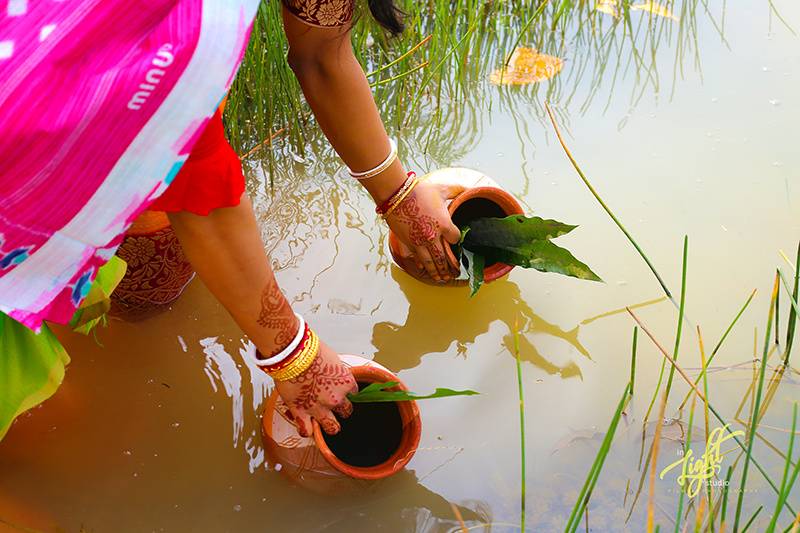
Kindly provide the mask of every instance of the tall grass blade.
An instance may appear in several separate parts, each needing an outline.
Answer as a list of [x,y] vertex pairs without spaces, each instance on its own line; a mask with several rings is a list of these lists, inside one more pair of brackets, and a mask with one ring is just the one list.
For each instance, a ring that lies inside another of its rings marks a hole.
[[[753,299],[757,291],[754,289],[727,328],[708,358],[708,365],[710,365],[716,355],[731,331]],[[705,368],[693,382],[696,387],[706,374]],[[691,389],[686,395],[680,405],[679,410],[683,408],[692,393]]]
[[746,532],[750,527],[756,518],[763,508],[763,505],[760,505],[745,525],[742,530],[742,533],[746,533]]
[[[692,405],[690,410],[689,423],[686,440],[684,444],[684,448],[683,452],[685,458],[688,453],[691,443],[697,395],[693,396]],[[680,528],[681,516],[683,509],[685,491],[681,490],[679,494],[679,499],[676,514],[675,526],[674,533],[678,533]],[[688,527],[688,520],[685,526]]]
[[568,148],[562,136],[556,120],[549,103],[545,102],[545,107],[560,143],[568,158],[582,180],[592,194],[634,247],[645,262],[657,280],[665,294],[670,298],[677,307],[670,291],[650,260],[632,236],[607,205],[600,196],[581,169]]
[[[650,331],[632,310],[628,309],[628,312],[639,326],[648,336],[661,354],[675,367],[679,374],[700,398],[704,401],[708,403],[708,408],[714,416],[726,429],[733,439],[742,450],[746,450],[746,446],[730,428],[726,421],[706,398],[688,376],[684,370],[671,358],[667,352]],[[780,490],[761,465],[751,456],[750,460],[759,471],[776,494],[780,494]],[[788,502],[783,505],[794,515],[795,512]]]
[[638,326],[634,326],[632,345],[631,365],[630,384],[630,393],[632,397],[634,394],[634,386],[635,376],[636,362],[637,348],[638,330]]
[[514,340],[514,348],[515,354],[518,385],[519,401],[520,435],[521,484],[520,491],[520,530],[525,532],[525,516],[526,484],[525,431],[524,408],[524,397],[520,354],[519,343],[519,335],[518,318],[515,319]]
[[796,479],[797,472],[800,464],[799,459],[794,470],[790,478],[790,471],[791,461],[794,445],[797,420],[797,412],[798,404],[794,402],[793,409],[793,414],[792,425],[784,470],[780,488],[780,493],[776,503],[772,518],[766,532],[773,533],[784,502],[791,490]]
[[649,479],[648,500],[646,527],[647,533],[652,533],[654,526],[654,518],[655,492],[657,463],[660,446],[661,435],[668,396],[665,388],[659,408],[659,415],[654,436],[651,458],[651,466]]
[[[800,286],[800,268],[795,268],[795,274],[794,287],[791,295],[792,303],[790,310],[788,321],[785,353],[784,358],[784,365],[788,365],[789,357],[792,349],[795,333],[796,324],[798,315],[796,304],[797,305]],[[800,264],[800,242],[798,242],[797,258],[795,264],[796,265]]]
[[630,383],[628,383],[619,402],[606,434],[585,481],[575,505],[569,517],[567,524],[565,528],[565,532],[572,533],[576,530],[580,522],[580,519],[587,504],[607,456],[626,402],[630,393]]
[[774,284],[771,297],[764,344],[761,366],[759,370],[759,379],[755,399],[753,413],[750,419],[750,423],[748,427],[748,439],[739,493],[737,499],[737,503],[733,529],[734,533],[738,533],[739,529],[738,527],[742,509],[743,500],[751,458],[753,444],[758,426],[763,387],[771,334],[771,330],[774,317],[775,305],[779,288],[779,275],[776,273]]

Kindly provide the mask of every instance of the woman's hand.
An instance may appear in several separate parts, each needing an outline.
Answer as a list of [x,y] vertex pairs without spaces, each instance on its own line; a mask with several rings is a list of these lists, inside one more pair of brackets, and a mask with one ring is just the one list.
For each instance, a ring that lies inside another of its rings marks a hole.
[[456,244],[460,238],[460,231],[453,223],[446,207],[445,200],[450,199],[463,192],[464,188],[459,186],[434,184],[422,181],[415,187],[413,191],[385,220],[404,246],[403,255],[412,258],[420,271],[426,271],[430,277],[439,282],[450,281],[458,273],[453,271],[447,260],[444,249],[445,243]]
[[312,418],[316,420],[324,432],[331,435],[339,432],[341,427],[334,414],[342,418],[348,418],[354,409],[346,394],[357,392],[358,387],[349,367],[341,361],[338,354],[325,344],[320,341],[320,352],[309,369],[295,379],[276,382],[276,389],[287,405],[294,418],[301,436],[310,437],[312,432]]

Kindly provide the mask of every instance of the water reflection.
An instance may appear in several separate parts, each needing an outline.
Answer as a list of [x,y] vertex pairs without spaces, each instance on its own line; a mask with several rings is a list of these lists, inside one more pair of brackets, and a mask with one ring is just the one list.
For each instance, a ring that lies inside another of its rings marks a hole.
[[[504,278],[491,283],[491,290],[480,291],[470,299],[465,288],[433,287],[418,282],[393,265],[391,272],[392,277],[408,301],[408,315],[403,325],[385,321],[374,324],[372,342],[376,349],[374,359],[397,372],[417,367],[425,354],[446,352],[455,341],[459,354],[466,356],[467,348],[479,335],[488,332],[492,322],[499,321],[508,327],[509,334],[504,337],[504,347],[498,347],[498,351],[512,356],[512,333],[518,321],[520,330],[520,358],[549,373],[564,378],[581,377],[581,369],[574,359],[564,364],[554,363],[544,356],[529,339],[529,334],[542,334],[558,338],[566,342],[585,358],[592,359],[578,337],[580,324],[569,330],[565,330],[537,315],[521,295],[518,286]],[[446,291],[459,293],[437,298],[436,305],[431,305],[431,291]],[[401,345],[404,350],[396,350]]]

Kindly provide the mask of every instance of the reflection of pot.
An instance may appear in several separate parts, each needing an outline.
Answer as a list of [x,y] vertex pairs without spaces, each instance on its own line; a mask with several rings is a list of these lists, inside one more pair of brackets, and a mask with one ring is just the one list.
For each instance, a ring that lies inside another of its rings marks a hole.
[[[425,179],[431,183],[464,187],[464,191],[451,200],[448,206],[448,210],[454,223],[460,228],[477,218],[488,217],[502,217],[525,213],[515,198],[501,187],[492,179],[475,170],[463,168],[445,168],[426,174]],[[426,271],[420,271],[412,259],[402,258],[400,241],[392,231],[388,239],[391,255],[398,266],[414,277],[424,282],[439,285],[427,275]],[[484,266],[484,282],[491,282],[509,273],[515,267],[502,263],[495,263]],[[445,249],[448,261],[455,270],[459,270],[459,264],[450,246],[446,245]],[[462,285],[467,282],[463,280],[450,282],[451,285]]]
[[[410,401],[399,402],[354,404],[353,413],[349,419],[343,420],[341,433],[335,437],[325,436],[315,422],[312,438],[300,436],[288,408],[274,389],[265,405],[262,421],[262,430],[266,452],[271,463],[285,475],[302,486],[317,492],[329,493],[369,487],[369,481],[385,478],[402,470],[414,455],[419,443],[421,432],[421,420],[416,402]],[[361,386],[374,382],[400,381],[398,377],[377,363],[353,355],[342,355],[342,360],[350,366],[354,376]],[[408,390],[401,381],[397,389]]]
[[127,271],[124,277],[112,295],[112,315],[131,320],[143,319],[163,309],[179,297],[194,275],[194,271],[169,223],[166,212],[146,210],[133,222],[117,251],[117,255],[127,262]]

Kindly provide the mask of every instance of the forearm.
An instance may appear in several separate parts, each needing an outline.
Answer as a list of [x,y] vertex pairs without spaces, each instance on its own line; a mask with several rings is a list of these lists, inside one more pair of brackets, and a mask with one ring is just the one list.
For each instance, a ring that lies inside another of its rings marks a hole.
[[288,345],[297,332],[299,324],[278,285],[263,246],[249,199],[244,195],[239,207],[215,209],[207,216],[199,216],[187,212],[171,213],[169,218],[187,256],[200,277],[212,293],[223,305],[264,356],[268,357]]
[[[318,123],[336,151],[348,167],[356,171],[371,169],[383,161],[389,153],[389,140],[376,106],[366,77],[351,48],[348,31],[342,29],[339,35],[331,36],[324,46],[303,46],[302,42],[290,47],[289,62]],[[406,177],[402,164],[398,161],[378,176],[361,181],[377,203],[383,202],[403,183]]]

